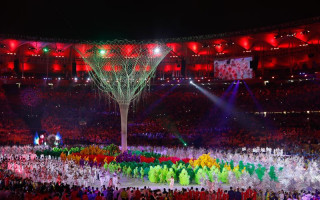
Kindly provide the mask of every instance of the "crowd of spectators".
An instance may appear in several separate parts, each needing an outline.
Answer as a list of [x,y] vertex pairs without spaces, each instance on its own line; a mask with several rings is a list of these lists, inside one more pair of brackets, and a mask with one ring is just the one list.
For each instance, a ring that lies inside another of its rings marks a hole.
[[32,142],[32,137],[31,132],[24,120],[18,116],[15,112],[13,112],[10,106],[6,97],[4,89],[0,87],[0,143],[3,144],[25,144],[30,143],[31,140]]
[[17,177],[7,170],[2,170],[0,173],[0,199],[7,200],[18,200],[22,199],[29,200],[303,200],[320,199],[318,190],[312,191],[285,191],[281,190],[277,191],[261,190],[256,190],[250,187],[248,188],[234,188],[230,187],[228,190],[221,188],[214,188],[210,189],[187,187],[189,188],[175,189],[151,189],[145,186],[142,188],[135,187],[121,188],[107,187],[103,186],[99,188],[70,185],[66,185],[53,182],[47,183],[34,182],[29,179],[25,179]]
[[[150,92],[144,93],[139,102],[131,103],[128,122],[128,145],[149,145],[154,146],[159,145],[176,146],[183,145],[182,140],[189,144],[197,146],[208,146],[220,148],[237,148],[243,146],[251,147],[256,146],[268,146],[281,147],[290,152],[297,152],[302,151],[310,153],[318,149],[318,145],[320,114],[320,88],[318,80],[309,81],[285,81],[265,84],[261,83],[248,83],[246,88],[244,83],[240,81],[238,87],[232,83],[220,85],[198,84],[210,93],[222,99],[227,104],[228,108],[219,107],[194,86],[188,84],[182,85],[166,86],[156,85],[152,86]],[[75,144],[80,143],[120,143],[120,117],[117,105],[91,86],[87,85],[76,85],[51,87],[29,86],[17,89],[17,86],[2,85],[0,92],[0,134],[7,137],[1,143],[21,143],[30,144],[36,130],[46,131],[47,135],[60,132],[65,143]],[[20,93],[28,87],[36,87],[40,92],[38,104],[30,107],[22,105]],[[29,115],[36,116],[37,120],[24,117]],[[38,125],[27,121],[39,121]],[[17,135],[21,139],[14,139]]]

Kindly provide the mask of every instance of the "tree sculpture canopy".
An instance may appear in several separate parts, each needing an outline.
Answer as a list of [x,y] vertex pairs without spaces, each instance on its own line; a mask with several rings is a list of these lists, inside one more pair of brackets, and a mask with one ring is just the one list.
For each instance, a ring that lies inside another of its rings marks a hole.
[[154,74],[158,65],[165,56],[172,50],[164,44],[157,43],[132,42],[125,40],[117,40],[111,42],[96,44],[80,44],[76,46],[76,50],[90,67],[88,70],[89,75],[97,87],[111,98],[116,101],[119,105],[121,117],[121,139],[122,151],[127,151],[127,116],[130,102],[139,96]]

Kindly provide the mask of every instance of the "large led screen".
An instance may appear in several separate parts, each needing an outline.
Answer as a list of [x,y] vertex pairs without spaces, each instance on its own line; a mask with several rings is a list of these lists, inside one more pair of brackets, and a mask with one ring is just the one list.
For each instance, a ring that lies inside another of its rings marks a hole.
[[252,57],[246,57],[242,58],[230,59],[222,60],[218,60],[214,61],[214,76],[219,79],[228,80],[249,79],[254,77],[254,74],[252,68],[250,68],[250,61],[252,61]]

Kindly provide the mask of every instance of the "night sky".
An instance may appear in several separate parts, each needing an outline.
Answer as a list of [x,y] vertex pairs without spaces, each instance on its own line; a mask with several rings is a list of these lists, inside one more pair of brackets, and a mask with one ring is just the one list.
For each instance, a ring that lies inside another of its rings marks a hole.
[[[290,3],[281,5],[270,1],[257,1],[254,3],[245,3],[239,1],[236,4],[229,1],[204,1],[194,0],[192,4],[185,3],[188,1],[182,1],[179,3],[153,0],[138,4],[136,0],[129,3],[125,3],[121,0],[106,0],[101,3],[91,0],[71,2],[67,0],[63,1],[48,1],[44,0],[12,1],[1,2],[1,23],[0,34],[16,34],[28,36],[70,39],[93,40],[130,39],[152,39],[174,37],[188,36],[228,32],[283,23],[315,16],[320,16],[320,12],[317,4],[313,5],[305,2],[298,3]],[[121,3],[109,3],[111,2],[123,2]]]

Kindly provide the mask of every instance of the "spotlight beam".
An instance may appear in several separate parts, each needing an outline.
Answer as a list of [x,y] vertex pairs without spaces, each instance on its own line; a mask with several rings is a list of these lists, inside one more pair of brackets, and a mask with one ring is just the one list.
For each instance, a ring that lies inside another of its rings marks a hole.
[[228,104],[226,103],[220,99],[220,98],[213,94],[208,91],[200,86],[192,82],[193,83],[189,83],[192,84],[194,86],[201,92],[206,96],[213,102],[215,103],[220,107],[224,107]]
[[[222,117],[221,117],[219,125],[217,126],[222,127],[228,122],[227,116],[229,115],[232,115],[232,111],[233,111],[235,106],[234,103],[235,105],[236,96],[238,92],[239,84],[239,80],[238,80],[235,86],[232,91],[231,95],[227,103],[229,105],[226,108],[225,112],[224,112]],[[233,82],[233,86],[235,83],[236,82]]]
[[244,80],[243,82],[247,90],[251,97],[254,102],[254,103],[256,106],[259,112],[262,112],[263,110],[261,105],[260,105],[255,97],[255,96],[252,92],[249,87]]
[[229,106],[227,107],[231,109],[232,109],[233,106],[234,108],[235,99],[236,101],[236,96],[238,91],[239,85],[239,80],[238,80],[235,87],[234,87],[232,91],[231,96],[228,101]]
[[[200,86],[193,83],[194,86],[208,98],[213,102],[222,110],[225,112],[229,112],[231,115],[239,120],[239,124],[248,129],[251,129],[252,127],[250,125],[254,124],[254,125],[262,127],[261,126],[262,124],[255,119],[256,118],[251,117],[243,112],[234,107],[232,109],[229,107],[230,105],[220,98],[213,94],[208,91]],[[252,128],[254,129],[252,130],[256,130],[256,128]]]
[[[257,100],[255,96],[252,92],[248,85],[247,85],[245,81],[243,81],[244,84],[247,90],[251,97],[254,102],[255,105],[259,112],[263,112],[263,108],[262,107]],[[270,127],[273,128],[274,126],[273,121],[268,120],[268,119],[267,117],[264,121],[264,123],[266,127]]]
[[[223,93],[221,97],[219,97],[223,100],[225,100],[227,96],[231,90],[234,86],[235,81],[233,81]],[[210,109],[206,114],[206,116],[202,119],[206,119],[210,117],[212,113],[216,113],[218,108],[215,104],[213,104]],[[201,127],[201,124],[199,124],[199,127]],[[203,123],[205,123],[204,120]]]
[[231,85],[230,83],[230,85],[225,92],[224,91],[221,97],[223,100],[225,99],[227,94],[230,92],[234,85],[235,81],[233,81]]

